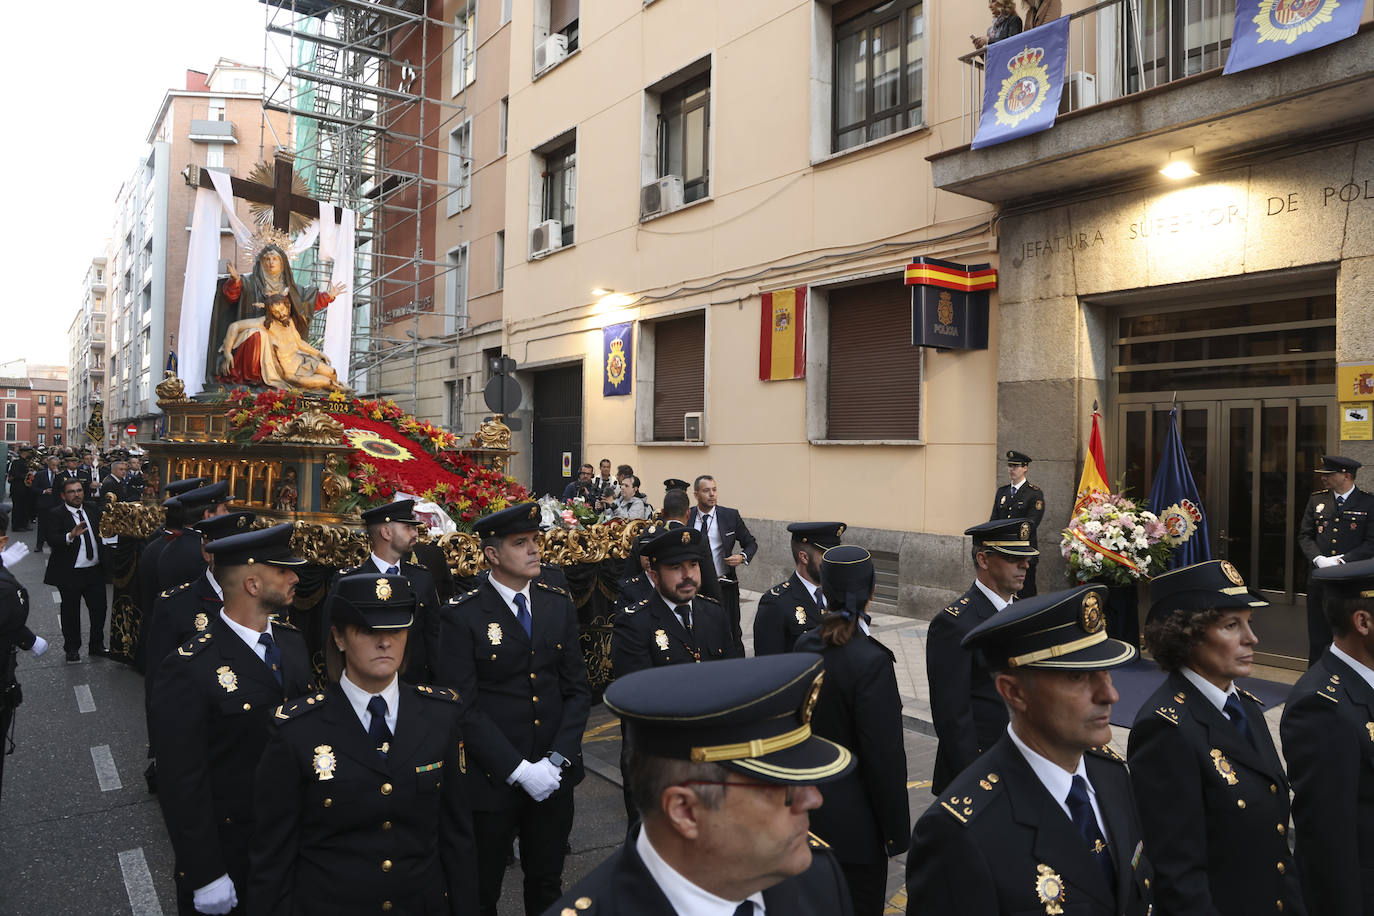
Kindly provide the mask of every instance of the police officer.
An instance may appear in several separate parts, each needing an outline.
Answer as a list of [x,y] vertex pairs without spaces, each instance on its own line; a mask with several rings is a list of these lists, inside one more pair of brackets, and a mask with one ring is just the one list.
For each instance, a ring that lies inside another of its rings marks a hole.
[[[1314,472],[1321,476],[1324,489],[1314,492],[1309,498],[1300,527],[1298,541],[1300,548],[1315,570],[1374,556],[1374,496],[1355,486],[1355,476],[1362,463],[1342,456],[1324,456],[1321,464]],[[1310,575],[1307,593],[1307,616],[1309,643],[1309,666],[1321,657],[1332,638],[1332,632],[1324,614],[1320,578]]]
[[[166,490],[168,497],[162,503],[164,514],[164,526],[150,538],[141,552],[137,570],[137,589],[141,617],[140,634],[147,625],[153,611],[155,600],[164,589],[158,589],[158,559],[170,543],[183,535],[185,513],[179,501],[179,495],[203,486],[207,482],[202,478],[189,478],[168,484]],[[156,669],[147,664],[145,646],[140,638],[136,661],[147,677]]]
[[996,675],[995,686],[1011,711],[1011,721],[1002,739],[955,778],[917,822],[907,860],[907,914],[1009,915],[1060,911],[1105,916],[1146,916],[1151,910],[1152,867],[1144,854],[1140,825],[1124,760],[1106,745],[1111,738],[1110,709],[1118,699],[1108,670],[1133,660],[1136,648],[1107,636],[1105,625],[1106,586],[1092,584],[1019,601],[973,630],[964,640],[964,648],[982,652]]
[[10,496],[13,506],[12,531],[19,532],[29,530],[29,524],[34,515],[34,506],[33,495],[29,487],[29,477],[34,451],[31,446],[20,446],[17,455],[11,458],[7,470],[7,478]]
[[[1006,453],[1009,483],[996,491],[989,521],[1013,519],[1027,519],[1031,524],[1029,541],[1032,548],[1038,548],[1037,532],[1044,515],[1044,495],[1040,488],[1026,479],[1031,458],[1020,451],[1010,450]],[[1023,586],[1017,596],[1022,598],[1031,597],[1037,594],[1036,581],[1038,555],[1030,559]]]
[[963,532],[973,538],[974,583],[965,594],[934,617],[928,630],[926,655],[932,717],[939,742],[932,783],[933,794],[940,795],[950,780],[1002,737],[1008,720],[1006,708],[993,683],[993,675],[982,659],[962,647],[965,637],[981,624],[1007,608],[1022,585],[1028,561],[1039,553],[1029,542],[1031,526],[1027,519],[1012,519],[975,525]]
[[[0,789],[3,785],[3,773],[6,750],[5,744],[10,732],[10,726],[21,696],[19,685],[16,679],[17,655],[20,650],[31,651],[37,658],[47,650],[47,641],[35,635],[27,626],[29,603],[27,591],[0,560]],[[9,517],[0,511],[0,551],[8,544]]]
[[631,762],[625,777],[645,818],[623,845],[546,912],[543,916],[668,916],[701,913],[795,916],[853,916],[841,871],[822,843],[807,835],[808,814],[822,804],[822,786],[845,775],[854,767],[850,751],[810,732],[810,719],[820,686],[822,663],[813,653],[794,653],[754,659],[732,659],[708,666],[682,665],[645,670],[613,682],[605,693],[606,706],[626,723]]
[[796,567],[792,575],[766,592],[759,600],[754,623],[754,654],[758,656],[791,651],[799,636],[818,626],[825,611],[825,600],[820,581],[821,557],[826,550],[839,545],[846,526],[838,522],[789,523],[787,530],[791,534],[790,551]]
[[455,689],[466,705],[465,738],[472,765],[468,773],[478,854],[478,891],[482,916],[495,916],[512,839],[519,832],[524,883],[524,908],[527,916],[542,912],[561,892],[562,869],[574,812],[573,788],[584,776],[581,746],[591,700],[580,643],[576,610],[567,592],[539,582],[539,506],[528,501],[481,518],[473,524],[490,570],[481,576],[477,587],[452,600],[441,612],[440,655],[434,662],[436,683]]
[[227,513],[230,497],[227,480],[183,492],[177,499],[184,514],[180,536],[170,540],[157,559],[156,573],[158,593],[200,577],[206,568],[206,562],[201,550],[201,534],[193,527],[197,522]]
[[292,603],[297,577],[293,569],[305,563],[290,552],[291,523],[224,538],[209,544],[225,603],[206,631],[182,644],[158,665],[151,703],[152,744],[158,767],[158,796],[174,852],[178,910],[180,914],[233,912],[247,886],[248,857],[254,826],[252,805],[253,775],[270,733],[273,712],[287,699],[310,692],[312,671],[304,637],[289,626],[273,621],[271,616]]
[[627,560],[626,567],[627,575],[620,580],[613,611],[617,614],[627,607],[637,605],[640,601],[653,595],[655,591],[653,583],[648,574],[649,562],[643,551],[645,546],[664,530],[660,526],[650,525],[636,537],[634,546]]
[[475,914],[475,863],[470,812],[464,791],[461,701],[451,689],[404,684],[398,679],[419,600],[407,576],[366,571],[347,574],[334,583],[323,609],[331,630],[325,649],[331,684],[322,691],[284,704],[273,717],[276,728],[257,769],[255,804],[257,828],[252,851],[248,909],[255,913],[395,913]]
[[1248,589],[1238,571],[1226,560],[1211,560],[1164,573],[1151,580],[1151,604],[1144,643],[1168,677],[1139,710],[1129,736],[1128,761],[1147,846],[1157,873],[1155,892],[1158,912],[1172,916],[1248,916],[1263,912],[1306,913],[1288,841],[1290,793],[1286,776],[1258,699],[1235,686],[1235,679],[1251,674],[1256,638],[1250,624],[1252,612],[1269,604]]
[[[431,660],[438,651],[439,635],[439,602],[435,580],[426,567],[414,561],[414,550],[418,542],[420,520],[414,515],[415,499],[406,499],[370,509],[361,514],[371,550],[370,557],[361,564],[341,571],[340,577],[363,571],[408,577],[417,602],[415,625],[407,638],[407,662],[401,677],[411,683],[427,683],[432,680]],[[330,644],[326,633],[322,645]]]
[[1324,591],[1326,617],[1334,638],[1314,665],[1297,681],[1285,704],[1279,729],[1294,793],[1293,804],[1297,865],[1311,914],[1374,914],[1374,559],[1323,567],[1312,574]]

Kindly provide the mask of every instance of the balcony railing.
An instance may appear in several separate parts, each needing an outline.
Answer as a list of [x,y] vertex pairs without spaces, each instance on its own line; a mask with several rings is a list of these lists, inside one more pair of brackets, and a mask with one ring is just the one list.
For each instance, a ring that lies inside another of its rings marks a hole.
[[[1230,48],[1235,16],[1235,0],[1104,0],[1070,14],[1067,76],[1059,110],[1061,114],[1109,102],[1223,66]],[[962,140],[970,143],[978,127],[986,78],[984,49],[963,55]],[[1003,40],[1014,43],[1022,40],[1019,35]]]

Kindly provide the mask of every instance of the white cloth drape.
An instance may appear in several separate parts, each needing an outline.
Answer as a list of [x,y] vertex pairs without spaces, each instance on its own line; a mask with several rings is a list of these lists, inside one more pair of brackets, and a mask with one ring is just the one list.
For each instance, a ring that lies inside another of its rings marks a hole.
[[334,218],[334,206],[321,201],[319,227],[321,260],[333,260],[331,282],[343,285],[347,289],[328,306],[324,339],[322,349],[335,369],[341,381],[347,383],[349,377],[351,346],[353,292],[352,288],[355,256],[355,212],[350,209],[342,209],[340,222],[336,225]]
[[212,311],[216,291],[220,250],[220,230],[221,200],[215,191],[202,188],[197,190],[188,250],[178,335],[178,368],[184,382],[186,395],[191,398],[203,390]]

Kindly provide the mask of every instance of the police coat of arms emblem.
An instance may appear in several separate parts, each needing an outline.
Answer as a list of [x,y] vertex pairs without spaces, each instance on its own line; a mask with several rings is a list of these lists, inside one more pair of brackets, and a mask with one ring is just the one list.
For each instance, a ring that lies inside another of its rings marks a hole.
[[1003,80],[995,103],[995,115],[998,123],[1012,128],[1040,111],[1050,87],[1048,71],[1043,62],[1045,48],[1025,48],[1021,53],[1014,56],[1006,63],[1010,75]]

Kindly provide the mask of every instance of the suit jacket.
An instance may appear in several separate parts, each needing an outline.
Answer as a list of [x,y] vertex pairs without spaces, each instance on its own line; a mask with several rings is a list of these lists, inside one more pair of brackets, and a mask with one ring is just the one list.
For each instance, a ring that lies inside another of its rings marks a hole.
[[267,916],[322,916],[343,913],[382,913],[385,900],[392,912],[460,915],[477,913],[475,856],[471,812],[466,800],[460,750],[462,703],[450,689],[401,685],[394,736],[385,759],[378,753],[344,692],[337,686],[281,706],[274,715],[275,727],[258,766],[254,802],[256,823],[248,887],[239,890],[250,912]]
[[795,651],[814,652],[823,656],[825,676],[811,719],[812,732],[851,750],[858,766],[843,778],[824,784],[824,805],[811,813],[811,830],[830,846],[836,858],[845,863],[878,864],[905,851],[911,830],[901,705],[895,673],[895,655],[878,640],[858,630],[844,647],[824,645],[817,629],[799,638]]
[[475,810],[497,810],[516,804],[525,792],[505,781],[522,760],[537,761],[554,750],[574,764],[564,773],[559,792],[569,791],[583,778],[581,742],[592,700],[580,643],[576,611],[567,592],[535,581],[530,586],[531,633],[528,638],[485,572],[476,587],[453,600],[441,610],[440,652],[433,665],[437,683],[455,689],[468,705],[464,732],[473,765],[468,774]]
[[960,646],[962,639],[977,626],[993,616],[997,610],[975,583],[962,597],[934,617],[928,631],[926,653],[933,723],[939,740],[932,784],[932,792],[939,796],[950,781],[1004,735],[1008,717],[1005,706],[996,691],[991,673],[979,657]]
[[[209,629],[211,621],[217,617],[223,605],[222,599],[209,582],[208,571],[196,579],[163,592],[154,603],[142,632],[146,669],[154,673],[165,658],[192,637]],[[145,703],[150,708],[155,677],[145,677]]]
[[1334,493],[1328,489],[1315,492],[1309,498],[1299,530],[1298,543],[1303,553],[1310,562],[1321,556],[1343,555],[1346,561],[1374,558],[1374,495],[1355,487],[1343,505],[1338,507]]
[[1328,650],[1295,684],[1282,713],[1280,732],[1294,792],[1293,805],[1297,864],[1311,914],[1374,914],[1374,691],[1356,670]]
[[[437,653],[440,639],[439,602],[435,580],[427,568],[416,563],[403,560],[399,565],[400,574],[409,578],[418,603],[414,623],[410,629],[407,645],[408,659],[401,678],[412,684],[432,682],[432,659]],[[381,572],[370,556],[363,564],[341,570],[331,581],[329,590],[332,594],[339,577],[360,572]],[[321,614],[322,646],[329,637],[330,622]]]
[[[718,505],[714,511],[715,520],[719,527],[719,534],[721,541],[722,557],[743,552],[746,564],[752,560],[758,549],[757,541],[749,531],[738,511],[732,508]],[[688,527],[699,528],[698,509],[694,506],[689,510]],[[733,569],[726,567],[722,575],[732,579],[737,577]],[[740,550],[734,549],[738,543]]]
[[238,889],[246,888],[248,857],[254,823],[252,803],[254,773],[268,739],[273,713],[287,698],[310,692],[312,671],[304,638],[297,630],[275,623],[272,632],[281,652],[282,683],[248,645],[216,613],[205,632],[185,642],[158,665],[150,710],[150,739],[157,764],[158,798],[174,851],[177,885],[187,895],[228,872]]
[[610,652],[615,678],[646,668],[738,657],[726,612],[718,603],[702,596],[695,597],[691,603],[692,628],[689,633],[678,617],[656,593],[616,613],[611,637]]
[[138,499],[131,496],[124,481],[111,474],[105,476],[101,482],[99,493],[103,501],[111,494],[115,494],[116,501],[129,501]]
[[1289,785],[1258,700],[1241,690],[1237,693],[1256,743],[1255,747],[1184,675],[1173,672],[1140,709],[1130,732],[1128,759],[1146,842],[1158,879],[1155,889],[1159,912],[1171,916],[1245,916],[1275,910],[1275,901],[1282,901],[1284,914],[1306,914],[1296,868],[1288,847]]
[[[59,587],[73,584],[75,564],[81,553],[83,537],[68,543],[66,535],[75,529],[76,523],[69,507],[64,502],[48,511],[44,528],[44,537],[51,551],[46,565],[44,583]],[[97,564],[89,575],[103,575],[103,565],[105,561],[105,549],[99,534],[101,507],[98,502],[83,502],[81,508],[88,521],[91,540],[96,552]]]
[[[56,479],[60,473],[51,472],[46,467],[34,472],[34,477],[30,486],[30,491],[34,494],[36,511],[41,514],[61,502],[60,496],[56,490]],[[52,491],[45,494],[44,490]]]
[[[644,865],[632,838],[622,846],[541,915],[558,916],[571,911],[589,916],[679,916]],[[846,882],[836,861],[823,844],[812,839],[812,863],[807,870],[764,891],[763,896],[767,912],[779,916],[853,916],[852,904]]]
[[760,597],[754,621],[754,640],[755,656],[791,652],[799,637],[820,625],[823,612],[817,605],[811,588],[794,572],[788,579],[774,587]]
[[989,521],[1017,518],[1026,518],[1031,522],[1030,545],[1036,548],[1038,527],[1043,518],[1045,508],[1043,491],[1033,483],[1026,480],[1014,494],[1010,484],[1004,485],[996,491]]
[[1092,750],[1084,755],[1086,770],[1100,808],[1118,884],[1113,893],[1080,833],[1056,799],[1051,796],[1008,735],[958,776],[917,822],[907,861],[907,916],[1015,916],[1048,912],[1039,895],[1056,876],[1062,887],[1064,916],[1146,916],[1151,910],[1153,868],[1143,853],[1141,829],[1124,760],[1109,750]]

